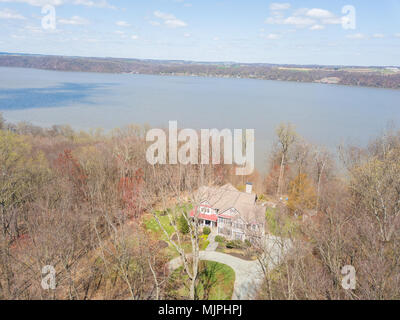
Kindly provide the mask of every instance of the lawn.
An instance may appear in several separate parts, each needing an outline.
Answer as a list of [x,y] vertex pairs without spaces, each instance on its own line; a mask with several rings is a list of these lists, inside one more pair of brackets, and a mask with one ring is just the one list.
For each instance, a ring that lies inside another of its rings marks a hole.
[[[220,263],[209,261],[201,261],[200,266],[200,271],[198,283],[196,288],[197,298],[200,300],[231,300],[233,293],[235,278],[234,270],[228,266]],[[187,299],[189,295],[189,282],[188,277],[184,272],[182,266],[176,270],[174,272],[171,276],[169,284],[169,298],[174,299]]]
[[[179,255],[178,253],[171,243],[169,243],[168,239],[164,232],[152,214],[148,214],[148,215],[144,217],[144,224],[147,230],[148,230],[157,238],[164,241],[168,242],[169,246],[166,250],[168,255],[172,258],[176,257]],[[160,222],[163,227],[167,232],[169,236],[175,237],[174,235],[175,229],[170,223],[168,215],[161,211],[156,211],[156,213]],[[186,253],[192,253],[192,247],[190,239],[188,235],[181,235],[182,245]],[[204,235],[200,235],[199,248],[201,251],[206,249],[209,244],[208,236]],[[188,204],[175,208],[174,210],[170,209],[166,210],[171,214],[174,212],[182,212],[182,210],[188,212],[193,207],[189,204]]]
[[[149,216],[145,218],[144,222],[147,230],[149,230],[154,233],[160,238],[163,240],[167,240],[167,238],[163,231],[154,217],[154,216],[150,215]],[[158,219],[159,219],[161,224],[167,232],[170,237],[174,232],[174,228],[170,225],[170,221],[168,215],[163,215],[162,216],[160,212],[157,212]]]

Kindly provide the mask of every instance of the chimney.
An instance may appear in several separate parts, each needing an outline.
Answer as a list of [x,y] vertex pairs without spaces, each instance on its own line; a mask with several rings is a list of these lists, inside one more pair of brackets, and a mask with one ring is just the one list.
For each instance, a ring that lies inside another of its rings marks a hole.
[[251,194],[252,192],[252,190],[253,184],[249,182],[247,182],[246,185],[246,193]]

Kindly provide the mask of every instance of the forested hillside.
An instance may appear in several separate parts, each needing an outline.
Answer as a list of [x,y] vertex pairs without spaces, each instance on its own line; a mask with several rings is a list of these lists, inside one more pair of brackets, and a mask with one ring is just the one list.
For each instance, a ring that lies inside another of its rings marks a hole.
[[[150,166],[145,159],[145,127],[132,126],[104,134],[100,131],[90,133],[76,132],[66,126],[44,129],[25,124],[11,125],[0,119],[0,299],[159,299],[178,298],[172,292],[166,264],[174,252],[154,220],[148,220],[149,214],[157,208],[161,210],[154,217],[166,222],[165,210],[179,199],[189,200],[187,194],[205,184],[222,185],[229,182],[241,189],[246,181],[252,181],[260,202],[277,203],[276,209],[266,211],[267,222],[266,231],[282,239],[290,239],[294,246],[280,263],[272,269],[264,264],[264,284],[257,295],[261,299],[399,299],[400,273],[399,243],[400,239],[400,133],[392,128],[364,149],[354,146],[343,147],[338,151],[345,170],[339,170],[334,156],[321,147],[312,145],[297,135],[292,125],[282,125],[277,129],[276,146],[271,153],[268,173],[264,176],[256,172],[245,179],[234,175],[231,166],[187,166],[179,165]],[[57,273],[57,289],[46,291],[41,288],[42,266],[53,265]],[[347,291],[343,289],[341,269],[346,265],[353,265],[357,273],[357,289]],[[180,218],[173,240],[180,237],[198,242],[202,246],[202,238],[189,239]],[[254,243],[249,249],[251,256],[264,257],[267,249]],[[169,233],[172,227],[168,222],[164,226]],[[290,201],[280,201],[280,195]]]
[[219,77],[246,78],[303,82],[311,82],[332,83],[345,85],[400,89],[400,71],[395,68],[389,68],[375,67],[367,68],[331,66],[300,66],[260,64],[226,63],[206,63],[179,61],[168,61],[108,58],[92,58],[57,56],[1,54],[0,59],[0,66],[7,67],[35,68],[49,70],[85,72],[128,73],[164,75],[177,75],[196,76]]

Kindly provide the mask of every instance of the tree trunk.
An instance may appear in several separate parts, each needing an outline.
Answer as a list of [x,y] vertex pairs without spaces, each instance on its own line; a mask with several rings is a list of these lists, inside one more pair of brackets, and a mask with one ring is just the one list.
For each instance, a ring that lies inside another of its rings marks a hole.
[[281,194],[281,187],[282,181],[284,174],[284,165],[285,155],[283,152],[282,156],[280,168],[280,172],[278,180],[278,182],[277,197],[280,198]]

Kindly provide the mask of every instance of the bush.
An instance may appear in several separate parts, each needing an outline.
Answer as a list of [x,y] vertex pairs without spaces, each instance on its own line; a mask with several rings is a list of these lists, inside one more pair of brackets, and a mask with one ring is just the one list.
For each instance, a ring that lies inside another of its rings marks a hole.
[[179,217],[178,222],[178,228],[181,233],[185,235],[189,233],[189,227],[188,222],[186,217],[183,214]]
[[215,237],[215,241],[219,243],[223,243],[227,240],[223,237],[218,235]]
[[204,227],[203,230],[203,234],[208,235],[211,233],[211,229],[208,227]]
[[247,239],[246,238],[245,242],[244,242],[247,247],[251,247],[252,245],[252,243]]
[[156,212],[157,215],[161,216],[165,216],[169,214],[170,213],[170,209],[166,209],[168,210],[156,211]]
[[266,201],[267,199],[265,195],[263,194],[262,194],[258,196],[258,200],[261,201]]
[[210,235],[206,235],[204,234],[200,236],[200,240],[201,239],[205,241],[208,240],[208,236]]
[[226,245],[227,248],[230,249],[239,249],[243,247],[243,242],[239,240],[232,240],[234,241],[229,241]]

